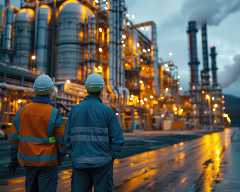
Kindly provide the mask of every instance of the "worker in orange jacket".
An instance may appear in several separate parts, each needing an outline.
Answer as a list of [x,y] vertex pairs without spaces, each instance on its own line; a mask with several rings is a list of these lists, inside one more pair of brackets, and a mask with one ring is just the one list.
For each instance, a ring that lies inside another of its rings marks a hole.
[[25,186],[27,192],[38,192],[56,191],[57,187],[58,171],[58,167],[64,159],[66,154],[65,150],[64,137],[65,128],[63,119],[59,110],[53,107],[52,107],[50,98],[54,85],[50,77],[46,75],[40,75],[35,81],[33,87],[36,94],[32,102],[20,108],[17,112],[10,129],[9,139],[10,143],[10,151],[11,161],[8,167],[8,172],[14,174],[17,168],[21,164],[25,166],[25,173],[26,177]]

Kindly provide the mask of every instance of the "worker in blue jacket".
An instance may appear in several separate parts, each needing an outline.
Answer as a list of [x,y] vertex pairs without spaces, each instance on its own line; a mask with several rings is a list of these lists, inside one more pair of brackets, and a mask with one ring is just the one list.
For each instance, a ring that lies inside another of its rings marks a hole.
[[91,192],[93,185],[95,192],[112,192],[114,187],[113,182],[113,161],[120,155],[124,140],[122,130],[115,113],[111,108],[102,103],[100,96],[105,85],[104,80],[100,74],[94,73],[87,78],[85,83],[85,87],[89,95],[85,97],[83,102],[73,107],[69,114],[64,137],[67,153],[72,160],[72,171],[71,192]]

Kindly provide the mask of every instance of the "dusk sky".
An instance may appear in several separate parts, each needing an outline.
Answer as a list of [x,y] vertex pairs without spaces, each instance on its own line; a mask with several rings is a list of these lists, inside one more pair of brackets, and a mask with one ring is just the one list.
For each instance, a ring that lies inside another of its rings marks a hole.
[[[240,97],[240,26],[239,22],[240,14],[240,0],[210,0],[147,0],[125,0],[128,9],[126,13],[130,14],[130,18],[134,14],[134,24],[141,23],[148,21],[153,21],[157,24],[159,59],[160,57],[165,61],[169,61],[169,51],[173,54],[172,58],[174,63],[178,66],[180,78],[180,85],[186,92],[189,88],[190,71],[188,63],[189,61],[188,44],[188,37],[186,32],[188,25],[189,18],[197,18],[199,22],[206,20],[210,25],[207,26],[208,40],[208,47],[212,46],[216,46],[217,56],[218,76],[218,80],[223,86],[227,86],[223,90],[223,94],[231,94]],[[197,34],[198,46],[198,60],[200,61],[199,70],[199,78],[200,76],[200,72],[203,68],[202,59],[201,30],[199,30]],[[11,0],[11,4],[20,7],[20,0]],[[209,57],[209,66],[211,69],[211,61]],[[4,0],[0,0],[0,4],[4,4]],[[146,31],[142,32],[146,35]],[[147,35],[150,39],[150,34]]]
[[[169,52],[172,52],[172,58],[174,63],[178,66],[180,78],[180,85],[183,89],[185,91],[189,90],[190,72],[189,66],[188,39],[186,31],[188,26],[189,17],[212,16],[208,21],[212,26],[207,25],[208,41],[208,47],[212,46],[216,46],[217,56],[218,76],[218,81],[225,86],[228,80],[234,81],[222,90],[224,94],[232,94],[240,98],[240,58],[237,56],[237,63],[233,60],[235,56],[240,54],[240,26],[239,22],[240,14],[240,0],[234,0],[229,1],[225,0],[174,0],[125,0],[129,14],[135,16],[134,20],[131,18],[134,22],[136,24],[152,20],[157,24],[159,57],[160,57],[165,61],[170,61]],[[201,29],[197,32],[198,48],[198,60],[200,61],[199,70],[199,78],[200,76],[200,71],[203,69],[202,58]],[[209,57],[209,66],[211,69],[211,61]],[[218,26],[213,25],[220,22]],[[195,13],[199,14],[197,16],[193,14]]]

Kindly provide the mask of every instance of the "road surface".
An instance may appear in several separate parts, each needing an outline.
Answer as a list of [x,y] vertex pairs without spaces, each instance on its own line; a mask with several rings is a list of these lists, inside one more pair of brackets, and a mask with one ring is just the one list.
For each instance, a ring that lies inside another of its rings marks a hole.
[[[219,172],[219,167],[225,151],[231,141],[231,136],[236,129],[226,129],[222,132],[210,134],[191,140],[169,146],[159,149],[152,150],[120,159],[115,160],[114,165],[114,179],[115,187],[114,192],[138,192],[142,191],[157,192],[166,192],[170,191],[183,192],[192,192],[211,191],[215,179],[216,179]],[[6,180],[0,182],[0,192],[17,191],[21,192],[24,191],[24,177],[18,177],[18,178]],[[71,169],[59,171],[58,192],[70,191],[70,183]],[[125,137],[127,140],[132,138]]]

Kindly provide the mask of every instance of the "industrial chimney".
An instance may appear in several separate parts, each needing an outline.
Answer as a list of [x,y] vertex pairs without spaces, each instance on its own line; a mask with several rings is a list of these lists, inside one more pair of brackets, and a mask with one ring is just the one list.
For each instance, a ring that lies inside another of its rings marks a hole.
[[214,46],[211,46],[210,53],[211,58],[212,72],[213,86],[212,84],[213,88],[214,88],[218,86],[217,77],[217,69],[218,69],[216,65],[216,57],[217,53],[216,55],[216,50]]
[[208,53],[207,36],[207,30],[206,25],[205,23],[202,27],[202,46],[203,60],[203,64],[204,68],[202,72],[203,73],[202,77],[203,75],[202,84],[204,86],[209,86],[209,68],[208,57]]
[[192,88],[192,85],[199,85],[198,78],[198,68],[199,62],[197,58],[197,47],[196,34],[198,30],[197,30],[196,26],[196,22],[194,21],[190,21],[189,23],[189,27],[187,31],[187,32],[189,35],[189,43],[190,57],[190,61],[189,63],[191,71],[191,77],[190,84]]

